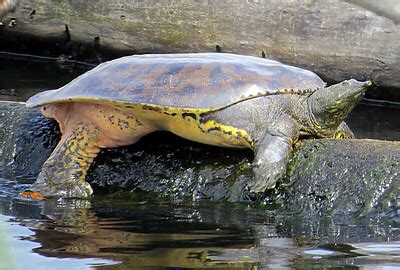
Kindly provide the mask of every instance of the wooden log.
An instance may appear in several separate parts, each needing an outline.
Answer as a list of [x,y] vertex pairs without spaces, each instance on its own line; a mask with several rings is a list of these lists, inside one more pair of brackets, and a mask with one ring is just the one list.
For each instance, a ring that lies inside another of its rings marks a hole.
[[8,13],[14,11],[17,5],[17,0],[0,0],[0,19]]
[[123,53],[188,52],[219,51],[267,57],[312,70],[321,75],[327,80],[338,81],[352,77],[361,80],[370,79],[379,86],[400,87],[400,27],[389,18],[383,17],[361,7],[344,1],[330,0],[274,1],[270,0],[252,1],[233,0],[209,1],[182,0],[176,1],[157,0],[153,1],[122,0],[110,1],[101,0],[96,1],[22,0],[15,14],[7,16],[0,32],[0,49],[16,50],[17,46],[21,51],[30,52],[31,48],[37,48],[45,40],[51,40],[57,49],[45,48],[41,51],[66,52],[74,56],[82,55],[85,50],[93,50],[96,55],[107,48],[123,51]]
[[400,2],[396,0],[382,0],[378,1],[372,0],[346,0],[347,2],[358,5],[374,12],[379,15],[384,16],[391,19],[392,20],[397,23],[400,23]]
[[[290,163],[287,177],[277,189],[267,194],[266,202],[280,205],[292,211],[335,213],[380,213],[392,211],[397,218],[400,193],[400,143],[374,140],[346,140],[320,139],[304,141],[298,145]],[[146,137],[136,144],[125,148],[103,150],[89,171],[88,180],[95,188],[95,193],[103,190],[107,192],[118,191],[143,190],[171,198],[181,200],[187,198],[194,200],[205,199],[216,201],[248,201],[247,184],[253,177],[251,167],[252,155],[251,151],[238,151],[204,145],[187,141],[165,133],[158,133]],[[0,102],[0,177],[17,179],[21,182],[33,182],[45,161],[58,141],[60,134],[56,123],[41,116],[39,110],[27,110],[22,103]]]

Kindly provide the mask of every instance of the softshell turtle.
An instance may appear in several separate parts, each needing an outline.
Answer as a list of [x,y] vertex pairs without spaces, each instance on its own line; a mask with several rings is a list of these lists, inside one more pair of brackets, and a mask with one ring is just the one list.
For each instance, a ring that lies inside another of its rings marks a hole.
[[42,168],[37,180],[32,186],[32,191],[47,197],[57,196],[86,198],[92,194],[92,188],[85,180],[88,169],[101,148],[116,147],[133,144],[145,135],[158,130],[165,130],[187,139],[217,146],[253,149],[255,154],[254,163],[255,182],[248,184],[252,192],[261,193],[274,186],[284,174],[293,143],[301,136],[324,137],[352,137],[352,133],[343,120],[364,94],[371,82],[359,82],[353,79],[328,87],[315,73],[275,61],[256,57],[217,53],[200,53],[194,54],[137,55],[125,57],[104,63],[77,78],[61,88],[40,93],[27,100],[27,107],[41,107],[42,115],[56,119],[62,132],[61,140]]

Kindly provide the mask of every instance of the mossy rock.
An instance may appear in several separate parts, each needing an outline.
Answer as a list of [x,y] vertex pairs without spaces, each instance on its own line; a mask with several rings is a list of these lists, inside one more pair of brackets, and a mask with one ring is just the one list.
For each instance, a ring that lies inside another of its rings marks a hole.
[[[386,215],[399,218],[400,178],[400,143],[374,140],[349,140],[319,139],[299,142],[291,159],[287,177],[275,190],[267,193],[263,201],[266,208],[280,207],[293,212],[301,212],[307,215],[331,214]],[[251,168],[252,152],[226,149],[190,142],[168,133],[159,132],[146,137],[137,144],[117,149],[102,150],[89,172],[88,179],[97,193],[144,191],[174,200],[185,200],[196,201],[205,199],[215,201],[250,201],[247,184],[253,176]],[[28,110],[20,103],[0,102],[0,177],[15,179],[22,183],[29,183],[33,182],[41,167],[58,141],[60,134],[56,123],[41,116],[39,110]]]

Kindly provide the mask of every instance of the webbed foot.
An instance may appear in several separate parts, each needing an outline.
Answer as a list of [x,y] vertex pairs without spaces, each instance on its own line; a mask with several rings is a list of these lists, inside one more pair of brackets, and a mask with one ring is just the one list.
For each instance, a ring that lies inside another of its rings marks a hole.
[[98,147],[94,145],[99,132],[95,125],[90,122],[79,122],[76,127],[62,137],[58,145],[43,165],[41,172],[37,178],[36,182],[32,184],[30,191],[45,198],[54,197],[87,199],[93,192],[91,186],[85,180],[88,169],[99,151]]
[[266,131],[263,138],[261,138],[256,146],[256,155],[253,164],[254,177],[254,182],[250,184],[250,192],[259,193],[264,193],[266,190],[275,188],[278,180],[282,179],[286,172],[286,169],[290,154],[292,150],[292,144],[296,142],[299,136],[299,132],[300,128],[295,120],[286,115],[282,115],[271,124]]
[[45,177],[40,173],[36,181],[32,185],[30,189],[23,192],[19,194],[20,196],[39,200],[46,198],[56,197],[69,198],[79,198],[84,199],[89,198],[93,191],[90,184],[83,180],[77,181],[68,181],[56,183],[50,181],[46,181]]
[[255,193],[263,193],[270,189],[274,189],[277,183],[283,176],[286,171],[286,162],[278,162],[268,163],[267,162],[260,164],[256,164],[253,169],[254,175],[254,182],[249,185],[250,189],[250,192]]

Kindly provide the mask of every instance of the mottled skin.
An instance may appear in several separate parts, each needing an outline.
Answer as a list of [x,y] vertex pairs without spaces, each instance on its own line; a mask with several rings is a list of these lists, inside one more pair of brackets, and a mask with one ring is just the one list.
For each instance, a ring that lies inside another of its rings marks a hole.
[[261,193],[267,189],[275,187],[276,182],[284,175],[292,146],[300,136],[352,138],[351,130],[342,121],[361,98],[370,82],[360,82],[351,80],[329,87],[314,73],[265,59],[237,55],[208,53],[204,54],[153,55],[126,57],[103,64],[78,78],[62,88],[41,93],[28,100],[27,105],[32,107],[41,106],[43,115],[58,120],[63,135],[57,147],[45,163],[37,180],[31,188],[45,197],[57,196],[86,198],[92,194],[92,189],[85,179],[88,169],[101,148],[117,147],[134,143],[147,134],[157,130],[165,130],[187,139],[216,146],[253,149],[255,154],[254,163],[255,182],[248,184],[252,192]]

